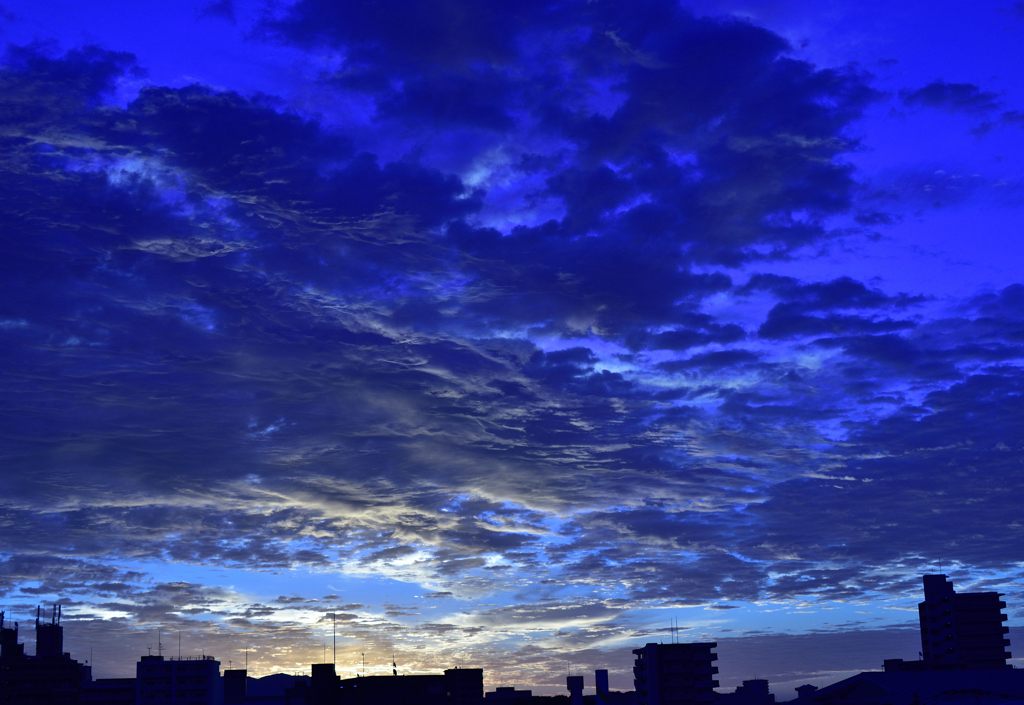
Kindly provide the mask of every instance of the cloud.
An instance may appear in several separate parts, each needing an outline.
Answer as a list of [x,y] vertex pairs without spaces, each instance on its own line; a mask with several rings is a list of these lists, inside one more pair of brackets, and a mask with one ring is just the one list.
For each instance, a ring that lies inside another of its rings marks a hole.
[[692,356],[685,360],[672,361],[659,363],[658,367],[668,372],[675,372],[697,368],[710,368],[717,369],[756,362],[760,357],[757,353],[747,350],[733,349],[705,353]]
[[218,17],[226,20],[233,24],[236,22],[236,16],[234,0],[213,0],[215,1],[209,2],[200,9],[198,14],[200,18],[211,17]]
[[1020,2],[1016,2],[1007,8],[1000,8],[1000,11],[1008,13],[1019,19],[1024,19],[1024,3]]
[[[803,284],[792,278],[773,275],[755,275],[738,291],[743,294],[759,291],[770,291],[783,299],[769,311],[767,319],[758,330],[759,337],[775,339],[811,335],[855,333],[882,333],[911,328],[915,325],[912,321],[844,314],[838,311],[853,309],[902,309],[922,301],[922,297],[914,297],[903,294],[891,297],[876,290],[870,290],[861,283],[846,277],[824,283]],[[812,312],[824,312],[826,315],[807,315]]]
[[922,106],[946,110],[952,112],[963,112],[971,114],[985,114],[998,109],[1001,103],[999,94],[983,90],[973,83],[949,83],[939,80],[912,91],[902,91],[900,96],[905,105],[912,106]]

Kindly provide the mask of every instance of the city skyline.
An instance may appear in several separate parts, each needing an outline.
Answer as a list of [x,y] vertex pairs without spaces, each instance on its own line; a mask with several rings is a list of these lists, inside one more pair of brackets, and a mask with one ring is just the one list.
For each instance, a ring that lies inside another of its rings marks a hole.
[[[1009,698],[1024,691],[1024,681],[1011,662],[1005,601],[999,592],[959,592],[945,574],[924,574],[922,600],[918,605],[920,646],[919,659],[885,658],[882,666],[823,687],[806,683],[795,688],[800,703],[824,705],[846,699],[865,684],[875,701],[883,702],[887,691],[897,698],[910,699],[910,688],[927,688],[929,701],[980,688]],[[27,654],[16,623],[9,622],[0,610],[0,690],[10,702],[46,700],[41,690],[104,692],[111,701],[123,702],[125,692],[135,692],[138,703],[175,697],[175,681],[195,696],[218,701],[223,690],[225,702],[244,703],[247,679],[254,684],[247,658],[235,666],[229,661],[221,676],[222,663],[211,654],[183,655],[178,634],[178,653],[165,656],[161,633],[157,633],[156,655],[151,644],[137,662],[137,676],[95,681],[89,660],[82,664],[65,651],[61,606],[54,605],[48,615],[38,606],[34,623],[36,654]],[[767,705],[787,698],[778,688],[772,693],[769,679],[746,679],[730,693],[728,686],[720,690],[717,642],[681,642],[678,625],[673,625],[669,642],[651,642],[634,649],[633,691],[618,693],[639,704],[669,702],[729,702],[738,705]],[[335,649],[329,661],[325,642],[322,661],[292,675],[304,677],[312,690],[292,693],[297,702],[316,692],[315,703],[365,701],[368,696],[374,702],[444,702],[454,689],[473,700],[483,697],[487,681],[483,668],[466,667],[464,662],[440,673],[399,672],[396,653],[391,655],[390,672],[367,673],[364,655],[358,674],[337,673]],[[586,688],[586,679],[566,663],[566,686],[576,702]],[[589,687],[607,695],[609,691],[609,668],[595,669],[595,680]],[[527,698],[532,690],[518,690],[492,678],[489,687]],[[277,671],[265,684],[281,691],[286,685]],[[176,668],[183,673],[180,682],[174,675]]]
[[1024,4],[1008,0],[971,3],[697,0],[543,2],[243,0],[159,3],[0,0],[0,399],[0,609],[22,624],[39,604],[61,604],[74,658],[92,644],[99,678],[144,653],[158,630],[182,636],[184,650],[236,662],[248,647],[254,672],[294,671],[329,649],[336,622],[339,672],[355,673],[363,659],[420,672],[471,662],[495,680],[561,693],[566,667],[609,668],[612,688],[622,691],[631,648],[665,638],[717,642],[723,688],[760,675],[785,690],[916,657],[920,574],[947,573],[961,591],[1005,592],[1013,642],[1024,628],[1024,436],[1024,77],[1017,68],[1024,39]]

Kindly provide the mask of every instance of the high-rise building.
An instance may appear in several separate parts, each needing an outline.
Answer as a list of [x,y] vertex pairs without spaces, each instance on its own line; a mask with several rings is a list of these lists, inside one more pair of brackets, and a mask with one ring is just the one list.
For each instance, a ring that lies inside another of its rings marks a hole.
[[610,702],[609,691],[609,679],[607,669],[597,669],[595,672],[596,705],[606,705]]
[[642,648],[632,650],[636,657],[634,667],[634,683],[638,705],[697,705],[714,702],[715,697],[714,688],[720,684],[713,677],[719,670],[713,663],[718,657],[713,651],[717,642],[664,644],[648,643]]
[[1006,635],[1010,629],[1003,624],[1008,618],[1001,612],[1007,605],[1000,599],[1002,594],[995,592],[957,593],[944,574],[923,575],[925,600],[919,604],[919,614],[923,660],[931,667],[944,667],[977,669],[1010,668],[1006,661],[1012,655],[1004,649],[1011,644]]

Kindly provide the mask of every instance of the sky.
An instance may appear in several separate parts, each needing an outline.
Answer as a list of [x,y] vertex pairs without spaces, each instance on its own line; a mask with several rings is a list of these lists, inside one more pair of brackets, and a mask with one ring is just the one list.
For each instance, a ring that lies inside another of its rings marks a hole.
[[917,659],[921,574],[946,572],[958,589],[1004,592],[1017,665],[1024,655],[1024,236],[1024,2],[567,0],[248,1],[0,0],[0,605],[30,643],[36,605],[62,605],[66,649],[102,677],[129,676],[143,653],[207,654],[261,676],[334,660],[341,675],[434,672],[457,665],[484,668],[486,683],[564,693],[564,675],[609,668],[612,689],[632,690],[632,649],[653,641],[716,641],[723,692],[752,677],[768,678],[779,701],[894,658]]

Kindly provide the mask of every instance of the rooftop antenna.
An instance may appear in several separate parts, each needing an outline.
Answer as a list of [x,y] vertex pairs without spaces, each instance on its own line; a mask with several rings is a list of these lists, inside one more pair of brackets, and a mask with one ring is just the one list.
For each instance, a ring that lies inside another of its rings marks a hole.
[[336,668],[336,609],[332,614],[332,629],[333,651],[332,661]]
[[393,676],[397,676],[397,667],[394,652],[392,656]]
[[162,649],[161,632],[158,628],[158,655],[162,657]]
[[362,674],[365,678],[365,653],[361,651],[362,661]]
[[245,661],[246,671],[247,669],[247,654],[248,650],[246,646],[245,653]]
[[178,659],[180,662],[181,658],[181,630],[179,630],[178,639]]

